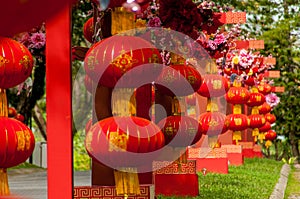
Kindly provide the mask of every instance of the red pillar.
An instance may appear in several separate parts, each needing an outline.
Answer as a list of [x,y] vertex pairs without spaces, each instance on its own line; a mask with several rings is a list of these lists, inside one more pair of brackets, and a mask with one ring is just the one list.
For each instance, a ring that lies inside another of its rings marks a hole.
[[53,199],[72,198],[73,194],[73,188],[72,145],[72,125],[71,102],[71,50],[71,18],[70,5],[68,5],[55,16],[46,22],[46,35],[47,39],[46,44],[46,80],[47,114],[47,140],[48,186],[48,199]]

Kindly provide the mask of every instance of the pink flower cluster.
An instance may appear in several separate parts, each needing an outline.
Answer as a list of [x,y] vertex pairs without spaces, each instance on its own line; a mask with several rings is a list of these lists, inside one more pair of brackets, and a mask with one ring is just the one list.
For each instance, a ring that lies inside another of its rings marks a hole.
[[267,103],[273,108],[279,104],[280,103],[280,99],[275,93],[271,93],[265,96],[266,100]]
[[43,50],[45,46],[46,42],[46,38],[45,33],[41,32],[29,33],[31,32],[26,32],[19,34],[16,39],[24,45],[33,53],[38,50]]

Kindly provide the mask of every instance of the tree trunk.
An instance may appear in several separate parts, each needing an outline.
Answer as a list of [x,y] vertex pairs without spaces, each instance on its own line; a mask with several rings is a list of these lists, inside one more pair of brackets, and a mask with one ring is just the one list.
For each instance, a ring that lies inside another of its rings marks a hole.
[[35,106],[33,110],[33,118],[39,129],[41,134],[45,140],[47,140],[46,127],[46,122],[43,116],[42,112],[38,106],[39,105],[35,105]]
[[292,149],[292,156],[295,157],[299,158],[299,147],[298,140],[295,135],[295,132],[290,132],[289,137]]

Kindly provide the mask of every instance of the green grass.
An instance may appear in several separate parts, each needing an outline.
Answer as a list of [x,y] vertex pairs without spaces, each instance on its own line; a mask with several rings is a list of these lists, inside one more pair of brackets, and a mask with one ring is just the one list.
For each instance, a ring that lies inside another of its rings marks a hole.
[[300,187],[299,183],[300,179],[300,170],[297,171],[296,169],[292,167],[292,169],[289,175],[288,180],[287,186],[285,191],[285,195],[284,199],[288,199],[289,196],[294,195],[300,196]]
[[14,169],[29,168],[41,168],[41,167],[31,164],[27,162],[23,162],[25,163],[22,163],[14,167],[8,168],[9,169]]
[[[229,174],[218,174],[208,173],[205,177],[199,172],[199,177],[200,195],[194,198],[201,199],[268,199],[272,192],[278,180],[280,175],[280,171],[283,163],[268,159],[260,158],[255,158],[253,159],[245,159],[244,165],[236,167],[231,165],[229,168]],[[179,197],[158,197],[163,199],[168,198],[181,198]]]

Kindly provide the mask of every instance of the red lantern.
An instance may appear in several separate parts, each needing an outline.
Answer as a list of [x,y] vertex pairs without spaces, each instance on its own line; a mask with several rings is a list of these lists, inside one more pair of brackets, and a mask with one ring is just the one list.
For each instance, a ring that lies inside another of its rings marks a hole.
[[130,117],[110,117],[102,120],[93,125],[87,133],[85,143],[88,154],[95,160],[103,163],[114,168],[127,167],[134,167],[138,164],[144,164],[142,163],[137,163],[133,158],[134,154],[152,152],[164,146],[164,135],[156,125],[148,120],[141,118],[132,116]]
[[15,119],[16,119],[21,122],[24,122],[25,120],[24,116],[22,114],[18,113],[15,117]]
[[277,133],[275,131],[271,130],[270,130],[266,132],[265,135],[265,139],[271,141],[275,140],[277,136]]
[[86,124],[85,129],[86,135],[92,126],[92,119],[89,119]]
[[199,72],[193,67],[189,65],[170,65],[172,66],[165,67],[160,75],[156,81],[156,87],[159,92],[171,96],[186,96],[192,94],[198,90],[200,88],[201,84],[201,76]]
[[201,95],[208,98],[215,97],[223,96],[229,90],[230,82],[224,77],[219,75],[213,74],[208,74],[204,76],[203,77],[202,84],[200,88],[197,92]]
[[271,86],[268,84],[264,82],[262,82],[256,87],[258,87],[258,91],[264,95],[265,95],[269,94],[272,90],[272,86]]
[[95,84],[91,78],[89,76],[85,75],[84,84],[88,92],[91,93],[93,92],[93,87],[94,85],[92,84]]
[[270,112],[271,110],[271,106],[266,102],[263,103],[263,104],[258,107],[259,113],[262,114],[266,114]]
[[226,99],[229,103],[234,104],[244,104],[248,101],[249,97],[250,97],[249,92],[246,88],[242,87],[239,86],[242,86],[238,83],[234,83],[234,86],[230,88],[226,94]]
[[244,83],[249,86],[254,86],[255,84],[255,78],[253,76],[249,76],[245,81],[244,79]]
[[0,117],[0,168],[7,168],[15,166],[27,160],[34,150],[35,142],[34,136],[31,130],[25,125],[21,122],[15,119],[11,118],[4,117]]
[[94,21],[92,16],[91,18],[90,18],[84,23],[83,30],[83,34],[86,40],[90,42],[91,43],[93,43],[94,29]]
[[0,46],[1,50],[0,55],[0,87],[5,89],[13,87],[25,81],[31,73],[33,65],[33,59],[31,54],[27,48],[22,44],[16,41],[9,38],[0,37]]
[[258,106],[262,105],[265,101],[265,96],[261,93],[255,92],[251,92],[249,96],[249,100],[247,101],[247,105],[251,107]]
[[17,112],[15,108],[13,107],[9,107],[8,110],[8,116],[11,117],[15,117],[17,114]]
[[272,124],[276,121],[276,116],[274,114],[268,113],[264,115],[266,116],[265,117],[266,121],[267,121]]
[[229,130],[236,131],[240,131],[244,130],[248,128],[248,117],[246,115],[242,114],[231,114],[226,116],[225,124],[228,128]]
[[263,126],[264,125],[266,121],[263,115],[257,114],[252,114],[248,116],[249,122],[249,127],[254,129],[255,128],[259,128]]
[[170,116],[166,118],[165,118],[158,123],[158,125],[161,129],[161,130],[164,134],[165,140],[165,144],[169,144],[170,146],[177,147],[186,147],[194,144],[199,141],[202,135],[198,121],[188,116],[184,116],[176,115],[174,116]]
[[201,130],[202,134],[210,136],[216,136],[226,132],[227,130],[227,126],[226,128],[225,121],[226,115],[222,114],[224,113],[216,112],[205,112],[199,116],[199,124],[200,122]]
[[140,86],[146,83],[150,83],[154,81],[160,73],[161,69],[157,63],[160,63],[160,53],[156,48],[147,41],[139,37],[129,36],[115,35],[99,42],[93,45],[87,53],[84,61],[84,65],[86,73],[92,80],[104,86],[111,87],[115,87],[118,82],[118,87],[135,87]]
[[266,132],[270,130],[271,128],[271,124],[270,123],[266,121],[264,125],[263,126],[259,128],[259,132]]

